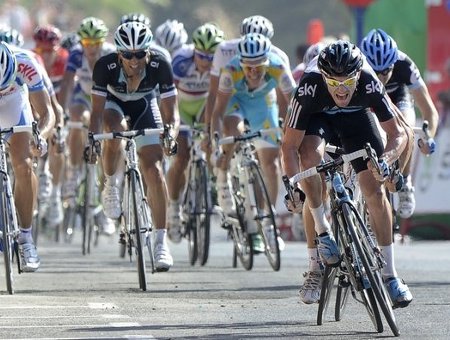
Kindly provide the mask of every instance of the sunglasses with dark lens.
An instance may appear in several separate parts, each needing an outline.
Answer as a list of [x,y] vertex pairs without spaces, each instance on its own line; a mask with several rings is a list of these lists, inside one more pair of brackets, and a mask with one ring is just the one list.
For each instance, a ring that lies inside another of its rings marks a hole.
[[197,50],[195,50],[195,54],[198,58],[202,60],[213,61],[214,55],[213,53],[209,53],[201,52]]
[[140,51],[135,52],[127,51],[122,51],[119,53],[123,56],[122,57],[128,60],[130,60],[134,57],[139,60],[147,56],[147,52],[146,50],[142,50]]
[[378,74],[382,74],[380,75],[386,76],[393,70],[394,66],[393,65],[391,66],[390,67],[380,71],[375,72]]

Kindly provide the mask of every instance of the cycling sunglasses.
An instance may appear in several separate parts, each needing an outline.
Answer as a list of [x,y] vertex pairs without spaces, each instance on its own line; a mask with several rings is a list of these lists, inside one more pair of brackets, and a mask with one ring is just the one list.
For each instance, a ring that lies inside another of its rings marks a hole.
[[261,63],[255,64],[251,64],[244,62],[241,59],[240,64],[241,68],[246,72],[250,72],[253,70],[258,71],[256,72],[261,72],[265,70],[269,63],[268,60],[266,60]]
[[214,55],[213,53],[209,53],[198,51],[200,50],[195,50],[195,54],[198,58],[202,60],[213,61]]
[[386,76],[393,70],[394,66],[395,65],[391,65],[390,67],[380,71],[376,71],[377,74],[382,74],[380,75]]
[[145,50],[142,50],[134,52],[128,51],[120,51],[121,56],[126,59],[129,60],[133,59],[133,57],[139,60],[142,59],[147,56],[147,51]]
[[86,39],[81,39],[80,42],[83,47],[90,46],[97,46],[101,45],[104,41],[104,39],[88,39],[84,38]]
[[349,78],[343,81],[339,81],[335,79],[324,76],[326,82],[328,86],[333,87],[338,87],[342,85],[346,87],[351,87],[355,86],[358,78],[357,74],[356,76]]

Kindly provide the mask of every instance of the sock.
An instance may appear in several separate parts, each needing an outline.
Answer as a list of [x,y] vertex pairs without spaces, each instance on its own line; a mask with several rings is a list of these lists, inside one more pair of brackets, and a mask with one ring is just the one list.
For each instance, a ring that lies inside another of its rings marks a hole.
[[218,169],[217,172],[217,183],[226,183],[227,181],[227,172],[221,169]]
[[384,260],[386,263],[384,267],[382,269],[382,273],[383,279],[387,279],[393,277],[397,277],[398,275],[395,268],[394,261],[394,246],[395,245],[391,244],[388,246],[380,246],[380,249],[383,256]]
[[310,208],[311,213],[313,217],[315,224],[315,229],[318,235],[320,235],[324,233],[328,233],[332,230],[330,224],[326,218],[323,203],[318,207],[316,208]]
[[309,258],[309,271],[318,271],[322,269],[321,267],[321,263],[319,255],[317,248],[307,248],[307,250]]
[[52,193],[51,196],[54,197],[60,197],[61,193],[61,185],[59,182],[58,184],[54,184],[52,189]]
[[166,241],[166,239],[167,229],[155,229],[155,242],[158,243],[165,243]]
[[18,243],[20,244],[29,243],[33,243],[32,232],[32,228],[31,226],[28,228],[20,228],[20,232],[18,236]]

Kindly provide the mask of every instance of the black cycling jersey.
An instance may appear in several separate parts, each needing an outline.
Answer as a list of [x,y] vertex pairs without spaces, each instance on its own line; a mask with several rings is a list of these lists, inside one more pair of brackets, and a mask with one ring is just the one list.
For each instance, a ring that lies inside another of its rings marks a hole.
[[119,61],[117,52],[115,52],[100,58],[95,65],[93,72],[93,83],[92,94],[107,96],[106,108],[115,110],[130,118],[129,124],[131,129],[148,128],[160,127],[162,122],[157,100],[158,90],[160,98],[165,98],[177,95],[177,91],[173,79],[173,75],[170,62],[162,55],[158,53],[151,52],[149,63],[146,65],[143,78],[135,91],[128,91],[126,79]]
[[[337,107],[317,66],[317,59],[309,64],[291,101],[291,112],[288,121],[288,126],[292,128],[305,131],[305,135],[316,135],[328,141],[334,141],[338,137],[346,152],[356,151],[369,142],[380,157],[383,152],[383,144],[372,110],[382,123],[394,117],[395,113],[389,103],[389,98],[384,87],[368,64],[364,63],[355,91],[347,107]],[[357,172],[367,168],[365,161],[357,160],[352,163]]]
[[406,54],[401,51],[398,51],[398,60],[395,62],[391,77],[385,86],[388,93],[392,101],[396,104],[402,101],[411,101],[411,97],[407,88],[420,88],[425,84],[416,65]]
[[155,89],[159,86],[159,90],[162,98],[176,95],[176,92],[171,65],[161,54],[152,53],[149,62],[146,66],[144,76],[136,91],[128,92],[126,80],[119,61],[117,51],[102,57],[96,62],[93,73],[93,83],[92,93],[100,95],[107,95],[109,100],[110,97],[115,97],[122,101],[131,101],[140,99],[147,95],[155,93]]

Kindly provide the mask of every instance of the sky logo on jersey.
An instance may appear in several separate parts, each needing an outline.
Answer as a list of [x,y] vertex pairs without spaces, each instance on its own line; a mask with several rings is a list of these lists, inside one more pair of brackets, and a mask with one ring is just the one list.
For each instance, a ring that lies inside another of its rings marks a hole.
[[368,94],[371,94],[376,92],[383,93],[383,88],[381,82],[378,82],[372,81],[368,84],[367,83],[365,87],[367,95]]
[[30,81],[33,79],[33,78],[37,73],[36,69],[33,67],[32,66],[21,63],[19,63],[18,68],[18,72],[20,73]]
[[304,84],[304,85],[299,87],[297,91],[298,95],[300,96],[309,95],[313,97],[315,96],[315,92],[317,88],[317,84],[313,85]]

